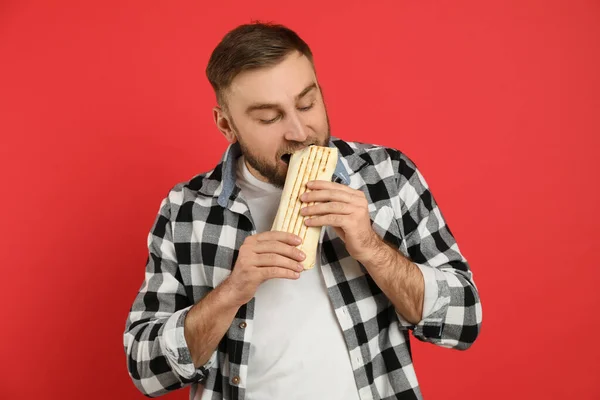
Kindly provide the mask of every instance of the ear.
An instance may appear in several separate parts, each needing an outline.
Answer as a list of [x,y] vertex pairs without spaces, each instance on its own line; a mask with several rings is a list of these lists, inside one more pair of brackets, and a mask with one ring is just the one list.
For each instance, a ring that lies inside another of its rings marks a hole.
[[213,107],[213,118],[216,125],[220,132],[225,136],[226,140],[230,143],[235,143],[237,140],[236,132],[233,129],[228,117],[225,112],[220,106]]

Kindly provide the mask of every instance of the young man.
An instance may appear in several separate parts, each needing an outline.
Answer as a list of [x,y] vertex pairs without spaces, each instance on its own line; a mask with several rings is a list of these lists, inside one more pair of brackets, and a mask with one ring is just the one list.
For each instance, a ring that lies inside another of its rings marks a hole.
[[[131,309],[123,336],[130,376],[135,384],[145,395],[154,396],[191,385],[191,399],[420,399],[421,394],[411,359],[409,331],[419,340],[454,349],[467,349],[477,337],[482,319],[480,302],[471,271],[426,184],[414,163],[401,151],[374,145],[346,142],[330,135],[328,116],[309,47],[294,32],[282,26],[255,23],[241,26],[228,33],[214,51],[206,73],[216,93],[218,106],[213,109],[215,123],[230,144],[219,166],[174,187],[163,201],[148,240],[149,253],[145,279]],[[338,147],[339,157],[332,182],[314,181],[303,203],[318,202],[303,211],[310,226],[323,226],[316,268],[304,271],[298,265],[304,255],[296,248],[300,239],[291,234],[269,231],[278,207],[287,171],[284,155],[313,144]]]

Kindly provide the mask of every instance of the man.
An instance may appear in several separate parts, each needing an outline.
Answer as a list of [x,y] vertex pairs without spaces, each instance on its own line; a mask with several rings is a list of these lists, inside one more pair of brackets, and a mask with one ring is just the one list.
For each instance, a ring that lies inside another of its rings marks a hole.
[[[144,282],[129,313],[124,338],[129,372],[137,388],[149,397],[189,386],[191,399],[420,399],[421,394],[411,359],[409,331],[418,339],[444,347],[466,350],[478,336],[482,317],[479,296],[468,265],[417,167],[406,155],[397,150],[374,145],[346,142],[331,135],[326,109],[309,47],[292,31],[282,26],[255,23],[238,27],[227,34],[213,52],[206,73],[216,93],[218,105],[213,111],[216,125],[230,144],[221,161],[214,169],[175,186],[164,199],[148,239],[149,254]],[[304,272],[298,265],[304,255],[296,248],[300,239],[291,234],[270,231],[287,173],[286,154],[313,144],[337,147],[340,153],[332,182],[314,181],[303,199],[308,226],[323,226],[316,267]]]

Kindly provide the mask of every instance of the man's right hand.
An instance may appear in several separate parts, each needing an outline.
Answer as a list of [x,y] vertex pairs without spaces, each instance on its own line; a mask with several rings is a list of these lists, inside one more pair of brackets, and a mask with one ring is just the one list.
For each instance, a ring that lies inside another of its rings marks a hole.
[[224,283],[231,288],[230,296],[237,305],[241,306],[251,300],[260,284],[267,280],[276,278],[293,279],[298,279],[303,268],[299,263],[305,258],[305,254],[295,246],[301,245],[301,238],[290,233],[275,231],[269,231],[247,237],[239,250],[238,258],[231,274]]
[[270,231],[248,237],[240,248],[238,258],[232,272],[227,279],[192,307],[185,318],[184,331],[186,341],[196,368],[205,365],[215,351],[220,341],[230,327],[239,308],[251,300],[260,284],[266,280],[275,278],[298,279],[303,268],[299,263],[305,258],[303,252],[296,248],[302,242],[298,236],[284,232]]

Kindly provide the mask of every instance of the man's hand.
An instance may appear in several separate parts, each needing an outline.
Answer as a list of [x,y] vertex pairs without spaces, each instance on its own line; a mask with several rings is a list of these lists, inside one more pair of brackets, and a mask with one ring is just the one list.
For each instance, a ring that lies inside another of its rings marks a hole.
[[236,303],[240,306],[250,301],[261,283],[269,279],[282,278],[294,280],[300,278],[300,272],[304,270],[303,266],[299,263],[305,258],[305,254],[294,246],[301,244],[301,238],[289,233],[273,231],[268,231],[246,238],[239,251],[238,258],[231,274],[226,280],[226,286],[232,289],[231,294]]
[[276,278],[298,279],[303,268],[298,262],[304,259],[304,253],[294,247],[301,243],[301,239],[295,235],[283,232],[265,232],[247,238],[240,248],[238,258],[232,272],[227,279],[191,308],[185,317],[184,334],[196,369],[207,363],[230,326],[239,308],[251,300],[260,284],[266,280]]
[[399,314],[409,321],[416,324],[421,320],[424,295],[424,278],[418,267],[396,249],[389,245],[373,230],[368,209],[368,203],[363,192],[348,187],[339,183],[323,181],[311,181],[307,186],[311,191],[302,195],[301,200],[306,203],[318,202],[318,204],[308,206],[301,209],[301,215],[312,217],[305,220],[307,226],[332,226],[338,235],[343,240],[350,255],[365,266],[376,283],[390,300]]
[[358,261],[363,261],[377,248],[384,243],[372,228],[370,216],[368,209],[368,202],[363,192],[348,187],[339,183],[324,181],[310,181],[307,185],[309,190],[301,196],[301,201],[308,203],[318,202],[319,204],[309,205],[301,209],[301,215],[311,217],[306,219],[306,226],[332,226],[340,238],[345,242],[346,248],[351,256]]

